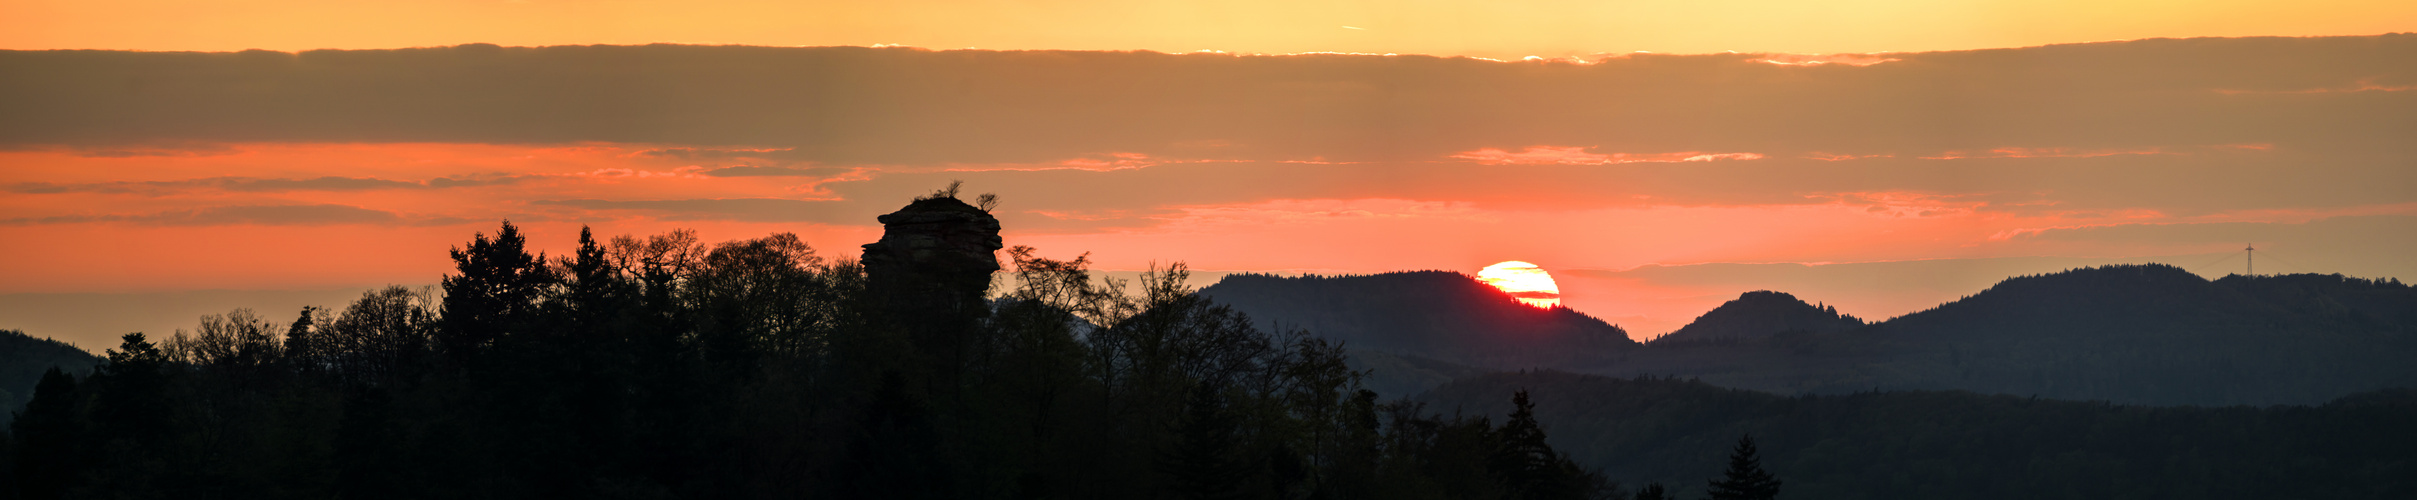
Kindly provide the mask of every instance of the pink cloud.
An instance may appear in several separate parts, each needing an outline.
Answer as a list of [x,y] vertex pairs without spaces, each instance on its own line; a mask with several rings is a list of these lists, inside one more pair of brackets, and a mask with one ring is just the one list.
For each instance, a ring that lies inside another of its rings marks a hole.
[[1890,158],[1894,155],[1882,154],[1856,155],[1850,154],[1841,154],[1816,151],[1806,153],[1800,156],[1800,158],[1831,162],[1851,160],[1867,158]]
[[2057,147],[2034,148],[2022,147],[2002,147],[1986,151],[1968,151],[1960,150],[1948,151],[1936,156],[1926,156],[1921,159],[1943,160],[1981,158],[2081,158],[2128,155],[2147,155],[2172,154],[2160,148],[2130,149],[2088,149]]
[[1585,147],[1530,146],[1517,153],[1510,152],[1495,148],[1486,148],[1458,153],[1448,157],[1458,159],[1467,160],[1486,165],[1599,165],[1654,162],[1703,162],[1725,160],[1748,160],[1763,159],[1763,155],[1752,153],[1708,153],[1693,151],[1651,154],[1638,154],[1618,153],[1604,154],[1587,152]]
[[1841,53],[1839,54],[1763,54],[1763,57],[1747,60],[1753,62],[1784,66],[1819,66],[1836,64],[1860,67],[1869,66],[1902,60],[1883,54],[1865,54]]

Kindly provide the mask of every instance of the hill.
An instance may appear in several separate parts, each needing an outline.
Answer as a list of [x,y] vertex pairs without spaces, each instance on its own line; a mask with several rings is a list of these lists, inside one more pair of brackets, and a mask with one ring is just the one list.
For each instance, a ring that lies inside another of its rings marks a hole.
[[1734,440],[1749,433],[1759,442],[1763,466],[1783,479],[1782,497],[1794,499],[1854,498],[2081,499],[2114,498],[2410,498],[2417,493],[2417,464],[2407,459],[2417,440],[2417,392],[2404,389],[2360,394],[2318,406],[2244,407],[2147,407],[1954,392],[1871,392],[1843,395],[1786,397],[1675,379],[1626,379],[1558,372],[1494,373],[1453,381],[1421,397],[1429,410],[1498,416],[1508,411],[1507,394],[1528,389],[1552,446],[1630,486],[1656,481],[1674,489],[1675,498],[1699,498],[1707,478],[1718,477]]
[[1354,350],[1385,352],[1478,367],[1507,368],[1563,366],[1638,348],[1623,329],[1567,308],[1542,309],[1522,304],[1510,295],[1463,274],[1443,271],[1418,271],[1355,276],[1317,276],[1287,277],[1253,274],[1233,274],[1198,293],[1249,315],[1265,329],[1303,328],[1323,338],[1341,341]]
[[0,330],[0,405],[5,405],[5,410],[0,410],[0,426],[12,421],[14,412],[22,408],[31,397],[35,386],[46,371],[54,366],[79,375],[88,371],[101,360],[97,357],[70,344],[49,339],[35,338],[17,330]]
[[2155,404],[2316,404],[2351,393],[2417,385],[2417,365],[2405,362],[2417,353],[2417,291],[2394,280],[2366,280],[2335,275],[2231,276],[2213,282],[2168,265],[2120,265],[2009,279],[1983,292],[1935,308],[1859,328],[1822,334],[1772,336],[1736,342],[1662,343],[1586,366],[1587,371],[1624,375],[1653,374],[1695,377],[1720,385],[1785,393],[1839,393],[1875,389],[1952,389],[2066,399]]
[[1864,320],[1839,313],[1834,307],[1818,306],[1805,302],[1788,293],[1769,291],[1752,291],[1716,308],[1676,331],[1655,339],[1655,343],[1718,340],[1752,339],[1787,333],[1826,333],[1865,326]]

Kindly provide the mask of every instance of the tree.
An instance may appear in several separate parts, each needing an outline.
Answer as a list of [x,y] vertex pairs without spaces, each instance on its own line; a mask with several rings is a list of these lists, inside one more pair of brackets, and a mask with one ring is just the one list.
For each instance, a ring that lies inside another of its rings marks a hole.
[[595,239],[589,226],[582,226],[578,248],[574,257],[561,262],[570,274],[563,297],[577,317],[593,321],[609,318],[608,314],[624,306],[632,297],[630,288],[621,277],[621,270],[608,255],[607,249]]
[[1608,483],[1598,474],[1581,468],[1569,457],[1554,450],[1546,441],[1546,434],[1534,417],[1533,406],[1526,391],[1520,390],[1513,393],[1514,410],[1502,427],[1495,431],[1496,447],[1487,458],[1487,470],[1501,487],[1506,498],[1531,499],[1587,498],[1610,489]]
[[131,439],[138,444],[154,443],[168,432],[170,404],[167,400],[169,371],[173,366],[169,355],[138,332],[124,335],[120,349],[106,351],[107,362],[100,366],[92,381],[100,389],[94,421],[105,439]]
[[1651,483],[1640,489],[1635,496],[1635,500],[1670,500],[1664,486],[1659,483]]
[[514,225],[505,221],[492,241],[484,234],[477,234],[467,248],[451,249],[450,254],[460,274],[443,278],[442,284],[445,291],[443,319],[446,327],[439,344],[446,353],[458,357],[471,355],[490,346],[508,332],[533,322],[537,306],[559,277],[546,265],[543,255],[527,254],[525,239]]
[[1723,479],[1709,481],[1710,498],[1714,500],[1768,500],[1775,499],[1782,482],[1760,467],[1754,440],[1749,435],[1742,436],[1733,452]]
[[[76,412],[77,384],[74,377],[54,367],[44,373],[25,409],[15,415],[11,430],[16,440],[15,475],[18,479],[17,493],[28,499],[49,499],[63,496],[74,478],[79,477],[84,455],[78,446],[81,423]],[[0,495],[9,494],[4,488],[0,488]]]
[[1237,498],[1241,496],[1240,483],[1247,478],[1250,468],[1240,459],[1238,423],[1226,407],[1221,388],[1215,384],[1199,383],[1194,386],[1173,429],[1176,440],[1173,447],[1161,456],[1161,471],[1170,477],[1178,498],[1213,499]]
[[320,359],[326,346],[319,332],[315,327],[317,322],[313,314],[322,310],[315,306],[304,306],[296,319],[289,327],[284,340],[284,354],[286,360],[297,368],[307,372],[322,368]]

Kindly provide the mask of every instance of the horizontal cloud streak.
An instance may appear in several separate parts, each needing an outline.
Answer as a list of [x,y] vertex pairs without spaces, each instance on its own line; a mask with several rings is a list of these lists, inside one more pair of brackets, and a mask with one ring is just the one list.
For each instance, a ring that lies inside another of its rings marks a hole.
[[291,179],[236,177],[221,177],[168,181],[130,181],[91,183],[65,183],[31,182],[0,186],[0,191],[24,194],[100,193],[109,194],[150,193],[199,189],[211,189],[235,192],[350,191],[471,187],[511,184],[525,180],[522,176],[442,177],[421,183],[383,179],[327,176],[307,179]]
[[699,173],[703,175],[715,177],[825,177],[845,173],[851,169],[834,167],[805,167],[740,165],[736,166],[708,169]]
[[740,199],[613,200],[583,199],[533,201],[533,205],[568,207],[591,210],[631,212],[667,220],[718,220],[756,222],[796,222],[861,223],[879,212],[868,210],[850,210],[832,202],[762,198]]
[[225,206],[137,215],[77,215],[0,219],[0,225],[70,224],[80,223],[113,222],[166,226],[266,225],[289,226],[308,226],[350,224],[448,224],[461,222],[453,219],[409,220],[391,212],[334,204],[311,205],[261,205]]
[[498,47],[481,45],[398,50],[220,53],[0,52],[0,145],[68,144],[102,148],[160,143],[242,141],[549,143],[589,141],[691,145],[652,153],[671,158],[771,157],[833,165],[1049,162],[1103,152],[1240,160],[1425,161],[1488,148],[1506,151],[1538,144],[1587,144],[1599,150],[1922,155],[2019,147],[2125,151],[2179,145],[2262,143],[2406,151],[2407,117],[2417,115],[2417,92],[2284,93],[2312,89],[2396,89],[2417,83],[2417,34],[2365,37],[2148,40],[1994,50],[1891,54],[1886,64],[1779,65],[1763,54],[1637,55],[1584,64],[1373,55],[1249,56],[1163,53],[671,46]]

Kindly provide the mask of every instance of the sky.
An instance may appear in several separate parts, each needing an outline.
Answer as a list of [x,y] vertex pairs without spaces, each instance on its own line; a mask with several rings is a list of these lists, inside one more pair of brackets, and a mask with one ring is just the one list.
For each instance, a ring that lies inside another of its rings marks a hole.
[[2403,2],[1646,2],[988,2],[804,3],[530,2],[6,2],[0,10],[0,198],[0,325],[97,347],[125,329],[165,330],[238,304],[278,312],[385,284],[428,285],[450,269],[445,250],[511,219],[541,248],[560,255],[584,224],[610,236],[692,229],[711,242],[793,231],[827,256],[852,256],[880,233],[872,218],[953,180],[1000,197],[1007,242],[1125,272],[1176,260],[1211,271],[1339,274],[1439,268],[1470,273],[1510,259],[1534,263],[1557,278],[1564,304],[1652,337],[1750,289],[1776,289],[1876,320],[1974,293],[2003,277],[2118,262],[2166,262],[2212,277],[2238,271],[2242,246],[2257,244],[2259,271],[2416,278],[2417,34],[2417,6]]

